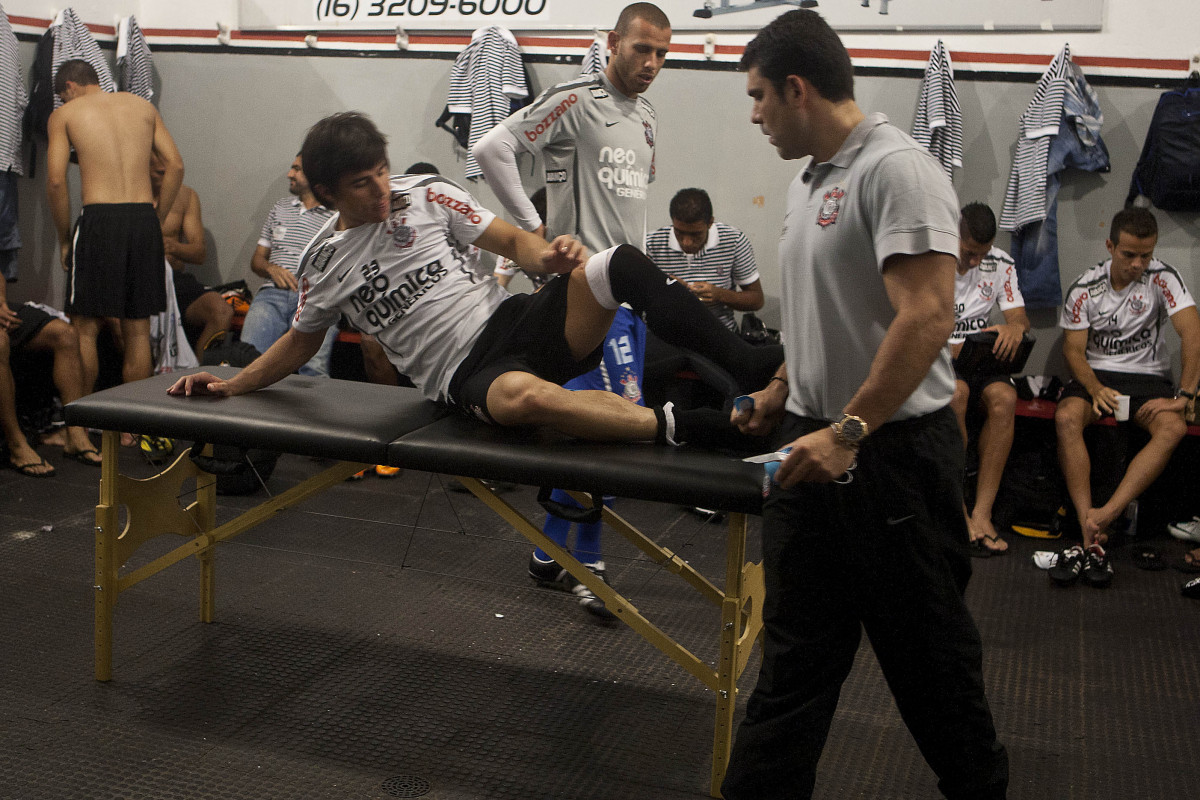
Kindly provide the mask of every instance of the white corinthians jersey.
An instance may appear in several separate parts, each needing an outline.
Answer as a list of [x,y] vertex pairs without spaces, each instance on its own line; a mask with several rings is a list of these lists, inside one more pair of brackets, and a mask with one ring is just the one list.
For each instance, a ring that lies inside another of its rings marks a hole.
[[1070,331],[1090,329],[1085,357],[1092,368],[1120,372],[1170,376],[1170,361],[1163,335],[1164,323],[1178,311],[1196,305],[1175,269],[1153,258],[1141,277],[1117,293],[1113,288],[1109,277],[1111,259],[1086,271],[1069,289],[1060,317],[1060,327]]
[[1024,300],[1020,293],[1013,259],[1001,249],[993,247],[976,267],[961,275],[956,273],[955,290],[955,328],[949,340],[952,345],[963,342],[968,334],[975,333],[988,327],[992,308],[998,303],[1002,311],[1024,307]]
[[293,327],[302,332],[318,332],[336,323],[343,313],[355,329],[377,337],[392,363],[432,400],[445,400],[451,378],[495,310],[510,295],[491,278],[478,275],[469,247],[496,218],[461,187],[435,175],[392,176],[392,211],[387,221],[336,231],[336,214],[313,240],[303,258],[300,273],[300,297]]
[[641,97],[628,98],[616,90],[603,73],[598,73],[559,84],[543,92],[530,106],[502,122],[529,153],[543,153],[548,211],[547,229],[549,238],[566,233],[577,236],[584,245],[597,252],[622,243],[643,247],[645,238],[647,185],[654,178],[654,145],[658,122],[652,106]]

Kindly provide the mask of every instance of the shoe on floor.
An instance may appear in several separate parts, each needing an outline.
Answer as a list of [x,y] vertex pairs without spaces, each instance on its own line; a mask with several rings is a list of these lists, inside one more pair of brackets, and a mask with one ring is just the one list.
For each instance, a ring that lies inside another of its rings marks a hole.
[[1168,531],[1174,538],[1195,543],[1200,543],[1200,516],[1197,516],[1188,521],[1172,523],[1168,525]]
[[1058,554],[1057,562],[1048,569],[1048,575],[1053,582],[1060,586],[1070,586],[1074,584],[1082,571],[1084,562],[1084,551],[1080,545],[1074,545]]
[[402,472],[401,468],[384,465],[380,464],[375,466],[374,471],[376,476],[382,478],[389,479],[397,477]]
[[1181,587],[1181,593],[1186,597],[1193,599],[1200,599],[1200,577],[1190,580]]
[[[617,618],[592,591],[554,561],[546,562],[540,561],[535,555],[531,555],[528,570],[530,577],[542,585],[555,587],[575,594],[584,610],[603,621],[612,621]],[[583,565],[608,584],[604,561]]]
[[171,438],[146,435],[140,435],[137,440],[138,446],[146,461],[152,465],[161,465],[173,454],[175,445]]
[[1086,583],[1095,588],[1106,588],[1111,584],[1113,577],[1113,569],[1108,555],[1100,544],[1092,544],[1086,552],[1082,571],[1082,575]]
[[349,482],[354,481],[360,481],[364,479],[366,470],[363,469],[345,479]]

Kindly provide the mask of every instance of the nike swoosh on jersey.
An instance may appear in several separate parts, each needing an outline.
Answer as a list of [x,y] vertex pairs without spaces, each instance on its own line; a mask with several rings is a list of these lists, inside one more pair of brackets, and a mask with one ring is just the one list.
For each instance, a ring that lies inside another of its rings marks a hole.
[[338,276],[337,280],[340,284],[345,278],[354,268],[353,266],[347,268],[342,274]]
[[605,123],[605,127],[611,127],[619,123],[619,119],[618,121],[614,121],[608,122]]
[[676,279],[672,278],[668,278],[666,281],[666,285],[671,285],[677,283]]

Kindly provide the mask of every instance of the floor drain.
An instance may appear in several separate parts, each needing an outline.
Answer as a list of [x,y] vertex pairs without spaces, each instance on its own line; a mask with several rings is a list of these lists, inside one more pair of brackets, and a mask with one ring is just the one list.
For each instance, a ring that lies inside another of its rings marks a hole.
[[424,779],[418,776],[404,775],[389,778],[382,782],[382,789],[389,797],[406,798],[416,798],[426,796],[430,791],[430,784]]

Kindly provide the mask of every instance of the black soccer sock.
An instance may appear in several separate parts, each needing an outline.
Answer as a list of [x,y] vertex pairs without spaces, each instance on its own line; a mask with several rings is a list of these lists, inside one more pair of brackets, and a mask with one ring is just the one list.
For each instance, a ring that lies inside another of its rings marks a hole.
[[741,433],[730,424],[730,410],[705,407],[690,409],[679,409],[669,402],[663,406],[653,408],[658,425],[655,441],[659,444],[679,445],[692,444],[708,447],[735,449],[761,449],[761,441],[756,441]]
[[707,356],[732,375],[744,391],[756,391],[766,384],[784,358],[782,346],[752,346],[723,325],[691,292],[686,285],[668,277],[643,253],[630,245],[622,245],[612,252],[608,266],[609,281],[613,296],[617,301],[629,304],[645,321],[650,330],[666,342]]

